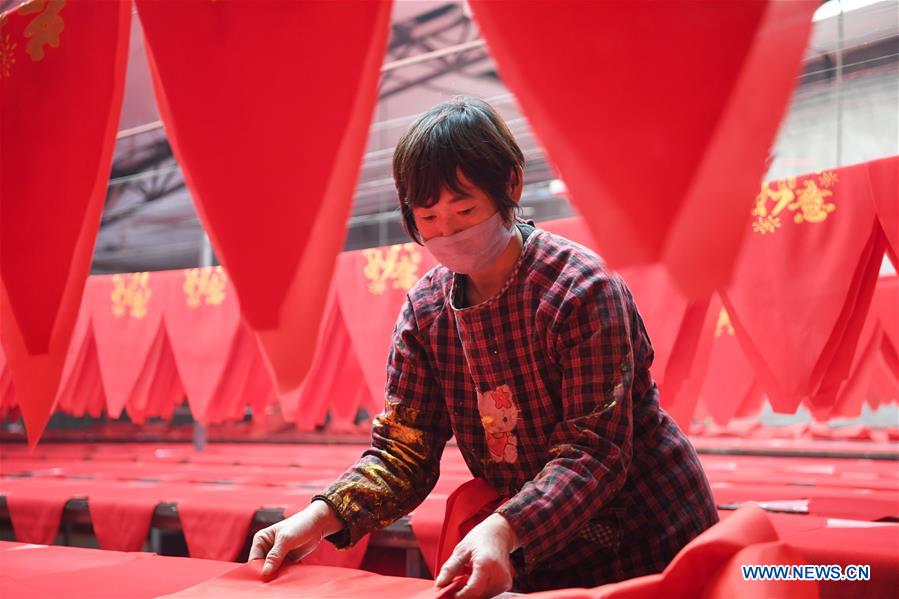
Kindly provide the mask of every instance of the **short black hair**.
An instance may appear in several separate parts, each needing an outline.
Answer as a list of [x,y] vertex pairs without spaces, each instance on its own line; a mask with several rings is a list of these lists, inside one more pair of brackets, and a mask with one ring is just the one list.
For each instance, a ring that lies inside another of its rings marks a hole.
[[458,171],[490,197],[505,220],[511,222],[517,203],[510,191],[520,183],[519,177],[524,167],[524,156],[506,124],[493,107],[481,99],[463,96],[457,96],[432,108],[419,117],[398,141],[393,157],[393,175],[398,194],[404,227],[413,240],[420,244],[421,239],[413,217],[413,207],[431,207],[438,201],[442,187],[446,187],[458,193],[463,193],[464,189],[458,177]]

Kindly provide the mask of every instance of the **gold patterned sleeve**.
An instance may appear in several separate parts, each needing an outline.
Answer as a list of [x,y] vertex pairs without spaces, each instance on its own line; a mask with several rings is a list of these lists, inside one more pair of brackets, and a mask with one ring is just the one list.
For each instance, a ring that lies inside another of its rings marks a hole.
[[373,420],[371,447],[363,453],[359,460],[326,489],[314,498],[327,501],[345,525],[344,530],[327,538],[339,548],[351,546],[366,534],[384,527],[410,512],[424,500],[436,484],[442,452],[452,433],[446,406],[432,373],[429,359],[419,333],[411,303],[408,298],[396,325],[388,361],[385,410]]

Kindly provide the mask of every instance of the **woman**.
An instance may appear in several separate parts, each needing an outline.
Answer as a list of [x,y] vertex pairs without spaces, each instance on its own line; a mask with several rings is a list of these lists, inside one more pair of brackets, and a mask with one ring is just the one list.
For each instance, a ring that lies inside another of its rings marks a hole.
[[299,557],[313,550],[325,535],[340,548],[353,544],[369,532],[388,525],[420,504],[436,484],[443,447],[453,434],[473,475],[488,482],[507,501],[464,536],[436,579],[443,588],[457,575],[470,570],[470,579],[456,597],[488,597],[511,588],[523,592],[570,587],[589,587],[661,571],[686,543],[718,520],[710,489],[693,448],[671,418],[659,407],[658,392],[648,371],[654,355],[637,308],[625,284],[592,251],[513,217],[522,190],[524,158],[509,129],[492,107],[477,99],[457,98],[425,112],[397,143],[393,168],[406,231],[441,263],[410,289],[395,329],[388,362],[385,411],[373,420],[372,447],[305,510],[256,534],[250,559],[266,558],[263,573],[270,576],[286,556]]

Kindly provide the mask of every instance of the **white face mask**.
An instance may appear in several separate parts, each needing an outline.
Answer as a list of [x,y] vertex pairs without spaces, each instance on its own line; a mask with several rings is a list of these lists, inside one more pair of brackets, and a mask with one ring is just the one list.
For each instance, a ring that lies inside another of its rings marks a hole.
[[499,212],[480,223],[453,235],[445,237],[436,237],[422,242],[436,260],[455,273],[464,274],[486,270],[506,248],[514,235],[514,226],[507,226]]

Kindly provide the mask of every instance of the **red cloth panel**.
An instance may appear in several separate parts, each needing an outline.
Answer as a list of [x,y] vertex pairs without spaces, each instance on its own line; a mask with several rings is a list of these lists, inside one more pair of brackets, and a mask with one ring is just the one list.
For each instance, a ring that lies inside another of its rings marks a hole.
[[[351,432],[368,431],[370,423],[354,424],[359,407],[365,407],[371,416],[380,411],[383,404],[376,405],[360,364],[352,338],[359,338],[359,331],[351,331],[344,319],[345,313],[333,290],[327,302],[318,340],[319,351],[317,351],[308,375],[301,387],[293,392],[281,394],[279,398],[285,418],[293,421],[299,430],[310,431],[324,424],[330,414],[329,430],[337,432]],[[384,383],[383,379],[377,397],[382,398]],[[382,378],[386,365],[386,357],[381,364]]]
[[[817,2],[754,2],[702,4],[691,2],[615,3],[497,2],[472,0],[471,7],[505,82],[513,92],[567,185],[573,201],[593,231],[612,267],[661,261],[667,265],[678,285],[692,297],[703,297],[728,280],[748,216],[746,201],[757,188],[767,154],[791,94]],[[658,56],[665,56],[670,68],[658,69]]]
[[899,267],[899,157],[893,157],[870,162],[869,169],[875,212],[886,237],[890,256],[894,265]]
[[[212,244],[235,286],[246,323],[258,333],[282,391],[299,387],[312,361],[315,348],[309,341],[315,335],[336,258],[343,241],[360,162],[377,93],[377,85],[389,28],[390,2],[198,2],[179,5],[137,0],[157,99],[169,138]],[[246,173],[238,178],[223,173]]]
[[[92,256],[105,193],[122,96],[131,3],[64,3],[56,2],[23,4],[4,14],[4,34],[12,43],[8,75],[0,78],[2,103],[0,113],[19,115],[28,114],[28,118],[5,118],[0,129],[0,146],[23,148],[3,156],[1,177],[4,183],[4,200],[0,209],[0,339],[5,350],[30,444],[36,444],[50,415]],[[37,241],[33,231],[43,232]]]
[[682,549],[662,573],[633,579],[590,589],[568,589],[532,594],[536,597],[559,599],[627,598],[678,597],[726,598],[743,596],[788,597],[817,597],[817,584],[813,582],[748,582],[742,580],[740,565],[748,563],[763,564],[801,564],[805,562],[799,553],[778,542],[778,535],[767,515],[757,506],[746,506],[695,538]]
[[147,538],[154,511],[159,502],[152,494],[148,496],[147,491],[157,489],[156,485],[135,484],[112,491],[92,490],[88,502],[89,511],[94,533],[102,549],[119,551],[140,551]]
[[414,243],[406,243],[342,253],[338,260],[335,281],[338,304],[360,366],[370,391],[371,397],[375,399],[378,409],[382,407],[386,381],[386,364],[394,327],[406,298],[406,292],[427,272],[437,264],[428,251]]
[[752,414],[755,402],[762,397],[759,389],[755,384],[755,376],[737,340],[727,312],[720,302],[716,300],[710,312],[715,318],[715,325],[712,335],[712,344],[711,353],[700,393],[706,409],[715,422],[722,425],[727,423],[742,411]]
[[90,277],[84,297],[91,307],[91,323],[96,342],[97,350],[107,403],[108,414],[113,418],[118,418],[134,390],[144,368],[161,332],[166,291],[161,273],[142,272]]
[[776,412],[793,413],[803,397],[818,392],[824,378],[829,384],[846,378],[874,286],[882,252],[882,234],[874,222],[866,164],[764,184],[757,198],[751,234],[744,241],[733,282],[720,293],[735,332],[750,364]]
[[385,576],[363,571],[320,566],[285,564],[271,581],[262,582],[262,560],[255,560],[216,578],[181,592],[166,596],[171,599],[213,598],[217,599],[244,598],[282,599],[300,597],[315,597],[321,599],[344,599],[348,597],[385,597],[409,599],[430,599],[438,596],[432,581],[412,578]]
[[214,401],[219,386],[233,356],[235,337],[240,327],[240,311],[232,282],[220,266],[159,273],[165,295],[163,300],[165,321],[174,358],[194,419],[204,423],[217,420],[214,415],[211,419],[208,410],[218,408]]
[[188,588],[237,568],[237,564],[205,560],[167,557],[144,553],[127,553],[70,547],[24,545],[17,543],[0,542],[0,584],[4,599],[43,599],[47,597],[64,597],[75,599],[149,599]]

